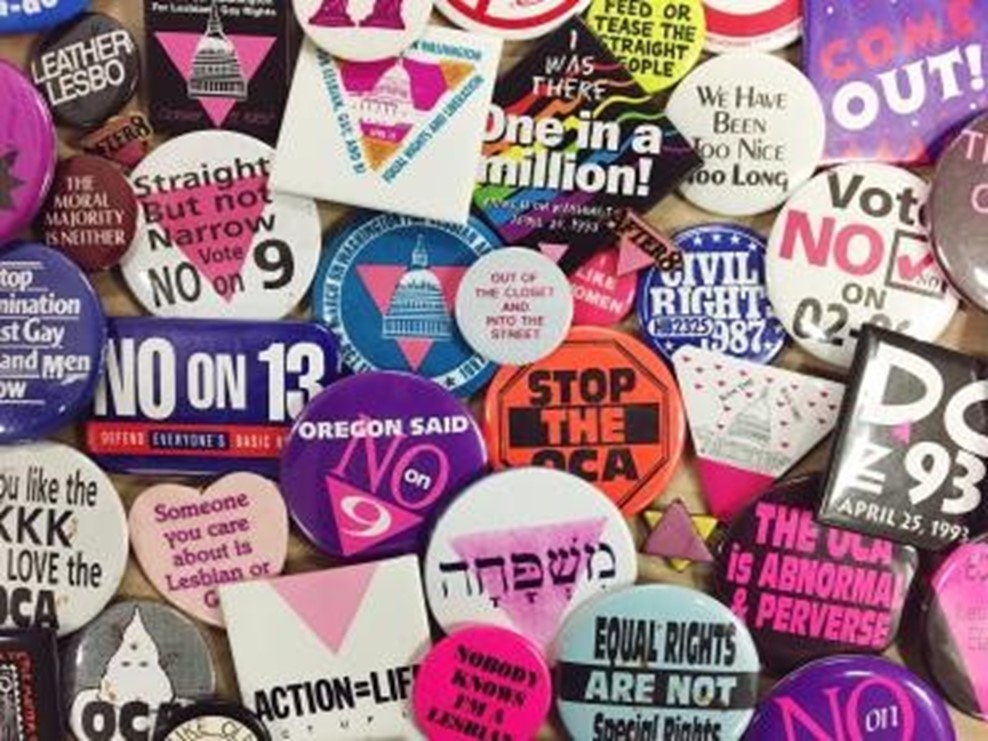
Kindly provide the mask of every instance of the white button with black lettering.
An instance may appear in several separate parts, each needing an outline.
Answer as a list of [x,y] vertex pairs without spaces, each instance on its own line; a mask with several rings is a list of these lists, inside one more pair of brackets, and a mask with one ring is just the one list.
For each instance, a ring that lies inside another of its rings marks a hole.
[[617,507],[593,485],[572,474],[552,468],[520,467],[489,475],[468,487],[440,518],[430,540],[424,564],[425,591],[433,616],[447,633],[465,624],[498,626],[517,631],[548,651],[563,621],[576,607],[609,590],[630,586],[637,577],[637,558],[631,532]]
[[304,297],[314,276],[320,253],[321,228],[314,200],[270,192],[268,185],[273,149],[261,141],[242,134],[225,131],[203,131],[179,136],[158,148],[140,164],[130,177],[144,217],[136,239],[121,263],[124,278],[141,304],[150,312],[162,317],[198,318],[279,319],[288,314]]
[[680,187],[683,196],[697,206],[712,213],[733,216],[756,215],[776,208],[813,175],[823,156],[826,130],[824,110],[819,96],[811,83],[799,69],[782,58],[759,52],[741,52],[711,59],[691,72],[671,94],[666,112],[677,128],[683,131],[705,163],[690,174]]
[[565,274],[551,259],[540,252],[520,247],[509,247],[490,252],[471,266],[464,276],[458,288],[455,311],[457,324],[468,344],[484,358],[505,365],[520,365],[535,362],[552,353],[563,341],[572,324],[574,306],[571,286]]
[[116,593],[126,568],[128,548],[127,520],[119,495],[110,479],[88,457],[61,443],[48,442],[2,448],[0,456],[0,630],[38,628],[55,629],[60,637],[78,630],[97,616]]
[[776,219],[767,247],[766,275],[769,300],[787,331],[807,352],[828,363],[847,367],[852,361],[859,331],[866,322],[885,327],[923,341],[934,341],[946,328],[957,308],[958,300],[944,278],[931,249],[925,212],[928,190],[927,182],[906,170],[878,163],[857,163],[837,167],[814,178],[791,198]]

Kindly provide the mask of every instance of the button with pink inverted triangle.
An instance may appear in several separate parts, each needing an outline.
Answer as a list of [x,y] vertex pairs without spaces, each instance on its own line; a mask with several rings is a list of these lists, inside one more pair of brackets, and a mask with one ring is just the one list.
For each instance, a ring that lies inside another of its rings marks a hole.
[[343,558],[364,559],[413,552],[422,544],[422,536],[436,513],[486,469],[487,456],[479,428],[463,403],[435,383],[407,373],[373,372],[350,377],[328,387],[307,406],[297,421],[281,458],[281,481],[294,521],[308,538],[327,553]]
[[698,348],[682,347],[674,354],[673,359],[697,456],[696,466],[708,507],[718,519],[728,521],[761,494],[831,432],[836,422],[844,390],[843,384],[770,366],[765,366]]
[[123,276],[140,303],[154,315],[173,318],[280,319],[290,312],[306,294],[318,264],[321,226],[314,201],[267,190],[273,149],[257,139],[231,132],[205,131],[177,137],[153,151],[130,176],[144,216],[136,240],[121,262]]
[[484,624],[515,630],[548,651],[564,619],[577,607],[605,591],[632,585],[637,577],[637,559],[631,533],[618,508],[591,484],[571,474],[548,468],[515,468],[483,478],[458,497],[438,521],[430,541],[424,567],[426,594],[434,617],[446,632],[470,624]]

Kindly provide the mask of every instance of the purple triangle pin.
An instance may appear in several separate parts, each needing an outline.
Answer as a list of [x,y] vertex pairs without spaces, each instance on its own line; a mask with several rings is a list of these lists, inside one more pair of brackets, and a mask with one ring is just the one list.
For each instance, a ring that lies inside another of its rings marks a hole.
[[709,563],[714,560],[703,539],[696,529],[691,515],[682,500],[676,499],[661,515],[647,539],[642,549],[644,553],[668,559],[678,559],[700,563]]

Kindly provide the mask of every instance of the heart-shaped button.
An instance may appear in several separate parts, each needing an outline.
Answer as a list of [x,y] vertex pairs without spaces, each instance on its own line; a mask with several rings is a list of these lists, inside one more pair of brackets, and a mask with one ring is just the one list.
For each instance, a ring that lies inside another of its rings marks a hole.
[[288,536],[288,516],[282,495],[274,483],[256,474],[242,472],[226,475],[203,490],[175,484],[161,484],[145,490],[133,504],[129,517],[132,546],[138,561],[151,584],[175,606],[203,622],[220,627],[224,625],[220,608],[217,589],[219,585],[276,576],[282,571],[287,556]]

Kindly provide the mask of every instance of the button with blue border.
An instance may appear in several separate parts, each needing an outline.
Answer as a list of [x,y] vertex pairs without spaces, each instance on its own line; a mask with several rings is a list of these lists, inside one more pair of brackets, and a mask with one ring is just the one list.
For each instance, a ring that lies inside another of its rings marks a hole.
[[501,246],[492,232],[473,217],[465,226],[393,214],[365,212],[354,217],[343,229],[329,236],[315,283],[313,306],[314,317],[328,325],[339,338],[343,362],[353,371],[389,370],[410,372],[431,379],[457,395],[468,396],[485,386],[497,367],[470,348],[458,329],[453,315],[457,290],[466,271],[477,259]]
[[760,234],[741,226],[728,224],[711,224],[685,229],[672,237],[683,254],[683,261],[671,270],[654,266],[642,275],[639,285],[637,307],[639,322],[645,337],[655,349],[668,360],[683,346],[692,346],[760,363],[770,363],[784,347],[786,339],[784,327],[775,314],[768,299],[765,283],[765,240]]

